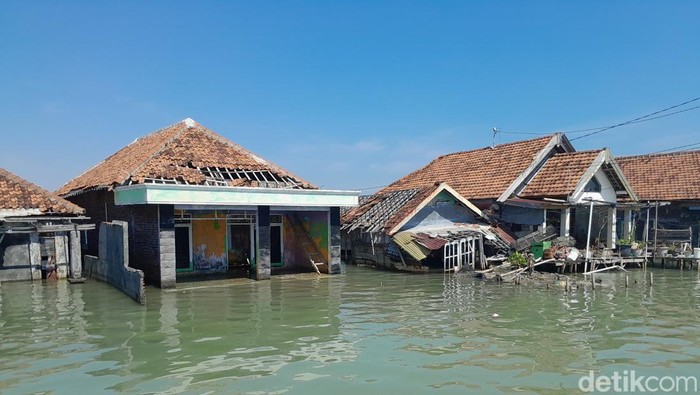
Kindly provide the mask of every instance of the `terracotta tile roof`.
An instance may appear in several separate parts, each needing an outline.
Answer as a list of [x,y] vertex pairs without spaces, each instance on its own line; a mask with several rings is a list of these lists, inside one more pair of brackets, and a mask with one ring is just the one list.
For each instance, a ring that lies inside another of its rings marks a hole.
[[470,200],[498,198],[532,163],[534,159],[557,135],[551,135],[535,139],[504,144],[480,149],[449,154],[438,157],[424,167],[415,171],[384,188],[380,193],[399,190],[424,187],[441,182],[447,183],[461,195]]
[[662,154],[618,157],[617,162],[640,200],[645,201],[663,201],[700,200],[700,150]]
[[[62,195],[77,193],[90,189],[111,188],[121,185],[144,183],[149,179],[158,179],[175,180],[180,183],[204,184],[210,176],[197,168],[214,167],[234,171],[248,172],[253,171],[270,172],[275,179],[286,179],[301,188],[311,189],[316,187],[297,176],[247,150],[190,119],[187,119],[138,139],[63,186],[57,192]],[[238,179],[221,179],[230,186],[268,186],[265,182],[261,182],[255,178],[248,178],[242,175]]]
[[603,150],[592,150],[590,151],[581,151],[577,152],[556,154],[546,162],[524,189],[518,196],[523,197],[565,197],[571,195],[574,191],[579,182],[594,161],[600,154]]
[[24,179],[19,177],[4,169],[0,168],[0,210],[37,209],[42,213],[71,214],[77,215],[84,214],[85,210],[74,204]]

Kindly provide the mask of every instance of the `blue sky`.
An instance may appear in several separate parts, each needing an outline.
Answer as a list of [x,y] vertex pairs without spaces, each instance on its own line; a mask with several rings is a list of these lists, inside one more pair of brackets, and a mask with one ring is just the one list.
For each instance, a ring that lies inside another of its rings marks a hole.
[[[615,124],[700,96],[700,2],[692,1],[503,1],[276,1],[167,1],[4,1],[0,3],[0,166],[52,190],[140,136],[188,117],[325,188],[357,189],[383,185],[423,165],[439,154],[491,145],[491,128],[539,134]],[[700,141],[700,109],[653,121],[623,127],[574,141],[577,150],[609,146],[616,155],[646,153]],[[500,134],[500,143],[534,136]]]

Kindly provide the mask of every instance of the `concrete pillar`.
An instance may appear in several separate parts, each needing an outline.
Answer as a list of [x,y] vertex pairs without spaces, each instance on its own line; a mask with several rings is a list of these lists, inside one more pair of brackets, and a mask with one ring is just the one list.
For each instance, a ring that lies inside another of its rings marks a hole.
[[256,277],[257,280],[261,280],[270,279],[271,275],[271,270],[270,253],[271,249],[270,228],[270,206],[258,206],[256,224],[257,232]]
[[82,257],[80,232],[75,230],[70,232],[70,278],[78,279],[82,277]]
[[30,234],[29,256],[30,264],[31,280],[41,280],[41,249],[38,232],[34,232]]
[[159,264],[160,280],[160,288],[176,288],[176,268],[175,237],[174,205],[159,205],[159,244],[160,260]]
[[571,236],[570,235],[570,224],[571,210],[568,206],[567,208],[561,210],[560,219],[560,236],[565,237]]
[[606,244],[607,248],[616,248],[616,209],[613,205],[613,207],[607,207],[607,233]]
[[330,220],[330,231],[329,254],[330,259],[329,274],[338,274],[342,273],[341,256],[340,213],[340,207],[331,207],[329,212]]
[[626,239],[634,239],[635,237],[636,236],[632,234],[632,210],[630,209],[626,209],[624,210],[623,225],[623,238]]
[[542,233],[546,233],[547,223],[547,208],[543,209],[543,219],[542,223],[541,230]]
[[57,278],[62,279],[67,278],[68,274],[69,259],[68,242],[69,244],[68,236],[68,232],[61,232],[54,235],[55,257],[55,261]]

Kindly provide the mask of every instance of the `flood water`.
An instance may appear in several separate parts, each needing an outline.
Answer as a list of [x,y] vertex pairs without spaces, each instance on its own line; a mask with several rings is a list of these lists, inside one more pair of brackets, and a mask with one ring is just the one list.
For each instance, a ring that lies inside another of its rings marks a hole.
[[92,281],[79,285],[59,283],[1,283],[0,288],[0,394],[48,393],[52,394],[143,393],[359,394],[576,393],[579,378],[590,370],[610,372],[634,369],[639,374],[672,375],[700,375],[700,278],[695,271],[654,270],[654,285],[650,288],[643,270],[629,271],[630,288],[624,288],[624,274],[599,274],[604,283],[593,291],[536,288],[488,283],[463,275],[408,275],[348,266],[347,275],[329,276],[304,275],[274,278],[268,281],[239,280],[178,284],[178,290],[147,289],[147,306],[140,306],[103,283]]

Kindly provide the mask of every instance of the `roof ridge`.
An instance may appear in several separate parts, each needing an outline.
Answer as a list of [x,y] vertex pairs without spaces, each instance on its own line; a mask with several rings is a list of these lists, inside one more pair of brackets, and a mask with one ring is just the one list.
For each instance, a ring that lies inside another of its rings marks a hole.
[[555,156],[571,156],[579,154],[582,154],[599,153],[606,150],[608,148],[603,148],[599,149],[593,149],[578,151],[570,152],[556,153]]
[[[170,138],[157,148],[153,153],[131,172],[129,172],[129,178],[131,178],[133,173],[135,174],[142,169],[154,158],[165,150],[167,146],[182,135],[186,131],[193,127],[190,123],[194,121],[190,118],[185,119],[180,121],[165,128],[160,128],[157,132],[148,134],[148,135],[141,137],[142,138],[156,134],[162,132],[166,129],[176,127],[181,124],[184,124],[185,127]],[[140,139],[140,138],[134,141],[135,142]],[[128,178],[124,180],[125,182]]]
[[461,154],[474,152],[484,150],[491,150],[512,145],[516,144],[527,143],[547,138],[550,139],[555,136],[563,133],[552,133],[554,134],[544,135],[540,137],[524,140],[513,141],[493,146],[489,146],[454,152],[441,155],[434,159],[435,160],[443,157]]
[[[98,162],[75,177],[70,179],[55,190],[59,191],[75,180],[80,178],[90,172],[97,167],[106,162],[118,154],[125,149],[151,136],[155,135],[186,121],[190,118],[186,119],[158,129],[147,134],[136,138],[130,143]],[[69,191],[65,193],[67,194],[73,191]],[[148,161],[149,160],[153,157],[149,157]],[[130,178],[132,173],[129,173]]]
[[690,150],[676,151],[664,153],[656,153],[642,154],[622,156],[616,156],[617,160],[623,160],[639,158],[650,158],[654,157],[673,156],[678,156],[686,154],[691,154],[700,153],[700,149],[696,149],[694,150]]

